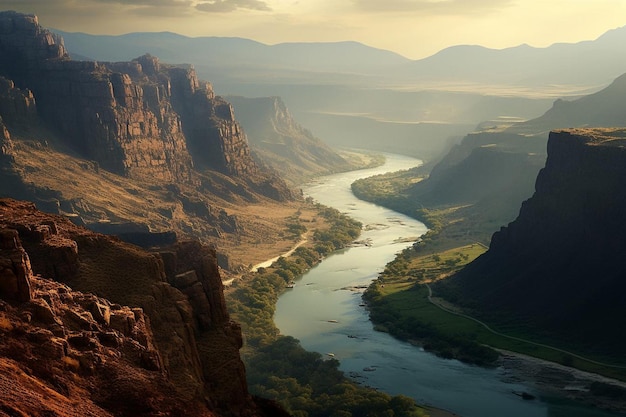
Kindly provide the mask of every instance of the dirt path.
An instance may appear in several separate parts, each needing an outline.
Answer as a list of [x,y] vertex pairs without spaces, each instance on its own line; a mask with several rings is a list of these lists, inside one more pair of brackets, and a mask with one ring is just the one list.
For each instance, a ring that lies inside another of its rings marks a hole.
[[287,257],[291,255],[298,248],[309,241],[305,234],[299,242],[288,251],[280,255],[252,266],[249,272],[256,272],[260,268],[265,268],[270,266],[281,257]]
[[[260,268],[265,268],[270,266],[281,257],[287,257],[291,255],[297,249],[304,244],[308,242],[308,233],[303,236],[299,242],[294,245],[291,249],[277,256],[265,261],[259,263],[254,265],[250,268],[249,272],[256,272]],[[226,280],[222,282],[224,286],[230,286],[237,277]]]

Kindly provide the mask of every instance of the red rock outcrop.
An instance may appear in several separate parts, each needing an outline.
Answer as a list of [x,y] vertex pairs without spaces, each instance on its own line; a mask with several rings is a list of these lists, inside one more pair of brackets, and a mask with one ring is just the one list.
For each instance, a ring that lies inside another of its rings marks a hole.
[[[53,336],[62,335],[70,348],[98,353],[101,346],[115,347],[124,345],[124,337],[131,338],[136,349],[128,351],[129,358],[149,371],[163,373],[177,400],[199,403],[221,415],[250,416],[263,415],[247,391],[244,366],[239,356],[242,339],[239,326],[230,320],[225,304],[215,251],[196,242],[179,243],[158,253],[148,253],[111,237],[97,234],[76,226],[64,218],[38,212],[32,204],[5,199],[0,201],[0,226],[7,241],[18,234],[31,259],[33,273],[51,277],[64,284],[45,284],[62,290],[48,289],[28,303],[33,318],[45,324]],[[81,308],[66,310],[65,305],[70,301]],[[85,360],[89,370],[99,365]],[[88,358],[98,361],[97,356],[89,354]],[[88,292],[96,293],[100,297],[84,294]],[[138,306],[128,309],[120,305]],[[106,388],[102,395],[110,395]],[[74,293],[69,287],[82,292]]]
[[30,285],[30,280],[32,277],[32,272],[30,262],[28,256],[19,242],[17,231],[10,229],[0,229],[0,296],[6,299],[22,302],[30,301],[32,297],[32,291]]
[[[63,284],[33,275],[27,254],[20,242],[18,231],[2,227],[0,235],[0,264],[2,268],[0,305],[0,415],[21,416],[45,416],[178,415],[214,416],[201,402],[187,403],[173,394],[178,390],[167,378],[160,355],[155,345],[149,321],[142,309],[122,306],[96,296],[75,291]],[[16,294],[6,290],[7,279],[16,277],[26,289]]]
[[34,96],[30,90],[21,90],[15,87],[14,82],[5,78],[0,75],[0,115],[14,126],[22,129],[26,129],[31,126],[38,124],[38,118]]
[[[37,100],[41,117],[68,137],[71,145],[86,157],[96,161],[104,168],[113,172],[145,180],[191,182],[193,164],[189,149],[193,154],[193,159],[202,167],[237,176],[255,176],[259,170],[251,157],[246,137],[236,121],[230,104],[215,96],[210,84],[198,81],[194,67],[178,67],[160,64],[157,58],[147,55],[131,62],[117,63],[78,62],[70,60],[61,40],[38,25],[37,17],[3,11],[0,15],[0,55],[11,58],[0,63],[0,73],[5,74],[22,88],[31,88]],[[0,115],[8,116],[0,107]]]

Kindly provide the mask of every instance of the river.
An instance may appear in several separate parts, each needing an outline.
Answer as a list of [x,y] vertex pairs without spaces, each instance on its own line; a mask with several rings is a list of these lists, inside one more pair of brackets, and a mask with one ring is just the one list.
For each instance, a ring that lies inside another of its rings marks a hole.
[[[411,168],[420,164],[419,160],[404,156],[388,154],[386,163],[381,167],[344,173],[323,177],[303,187],[304,194],[325,205],[334,207],[363,223],[364,230],[359,240],[367,240],[369,245],[351,247],[333,254],[299,279],[294,287],[280,297],[275,314],[275,322],[281,333],[298,338],[305,349],[339,359],[340,369],[359,383],[393,394],[402,394],[413,398],[419,403],[449,410],[464,417],[603,417],[622,415],[604,412],[565,400],[547,396],[529,386],[508,382],[504,369],[487,369],[439,358],[417,347],[393,338],[385,333],[374,331],[361,299],[362,287],[367,286],[394,256],[427,230],[421,222],[390,210],[358,199],[350,191],[350,184],[357,179],[388,172]],[[511,391],[527,391],[537,396],[537,400],[527,401],[515,395]]]

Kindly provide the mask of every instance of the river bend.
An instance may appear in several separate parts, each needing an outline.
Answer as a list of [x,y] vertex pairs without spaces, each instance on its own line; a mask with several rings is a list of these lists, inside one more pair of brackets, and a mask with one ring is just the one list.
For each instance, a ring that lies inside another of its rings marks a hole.
[[[304,194],[325,205],[334,207],[364,224],[364,230],[359,240],[368,244],[348,248],[333,254],[303,276],[278,300],[275,321],[282,334],[293,336],[301,341],[304,348],[338,359],[344,372],[359,383],[393,394],[402,394],[413,398],[420,403],[446,409],[465,417],[606,417],[619,415],[603,412],[557,398],[548,397],[528,386],[511,382],[503,369],[487,369],[439,358],[417,347],[393,338],[388,334],[374,331],[361,299],[362,291],[398,253],[428,229],[419,221],[385,208],[357,199],[350,190],[351,183],[360,178],[410,168],[418,165],[422,162],[410,157],[388,154],[386,163],[381,167],[326,176],[303,186]],[[515,395],[513,391],[524,391],[534,393],[539,399],[532,401],[526,401]]]

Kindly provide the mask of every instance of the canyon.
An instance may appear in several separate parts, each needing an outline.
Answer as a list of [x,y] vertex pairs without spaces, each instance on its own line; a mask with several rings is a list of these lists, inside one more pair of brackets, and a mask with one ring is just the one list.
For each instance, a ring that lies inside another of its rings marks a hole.
[[[256,156],[230,103],[215,94],[210,83],[199,80],[192,65],[162,64],[157,57],[146,54],[127,62],[71,61],[61,38],[41,26],[36,16],[9,12],[0,12],[0,53],[5,58],[0,63],[0,119],[2,142],[0,193],[4,196],[31,201],[44,211],[64,215],[74,222],[98,232],[120,236],[124,240],[143,246],[174,243],[178,238],[194,238],[219,247],[219,262],[225,273],[236,273],[249,264],[266,259],[265,253],[281,252],[283,243],[280,234],[288,217],[298,210],[298,194],[293,192],[272,166],[273,149]],[[290,119],[286,107],[277,106],[282,144],[277,151],[290,154],[276,158],[280,167],[297,167],[298,178],[311,175],[318,171],[350,169],[354,167]],[[255,245],[256,251],[241,251],[241,241]],[[327,164],[314,154],[321,150],[323,156],[334,157]],[[308,166],[298,166],[299,160],[315,159]],[[293,162],[288,157],[301,158]]]
[[626,201],[622,188],[624,178],[624,143],[625,133],[623,128],[590,128],[552,131],[548,143],[548,155],[545,167],[538,173],[533,196],[524,202],[517,218],[494,234],[488,251],[452,277],[441,283],[442,294],[458,291],[455,300],[497,323],[531,328],[546,340],[556,340],[579,347],[581,351],[612,358],[621,351],[622,339],[616,330],[624,327],[621,297],[624,291],[624,270],[620,255],[625,250],[623,241]]

